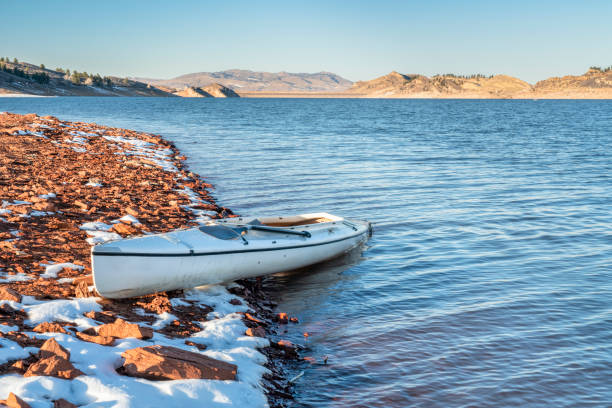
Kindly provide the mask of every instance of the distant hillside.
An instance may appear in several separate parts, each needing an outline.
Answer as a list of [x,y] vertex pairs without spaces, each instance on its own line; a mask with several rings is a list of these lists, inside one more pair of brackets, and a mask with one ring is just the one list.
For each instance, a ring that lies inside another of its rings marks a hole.
[[96,75],[67,70],[55,70],[47,69],[44,65],[38,66],[24,62],[15,62],[2,57],[0,61],[0,94],[22,94],[46,96],[175,96],[168,92],[147,84],[124,78]]
[[365,95],[369,97],[390,97],[431,98],[507,98],[519,92],[531,91],[532,86],[526,82],[519,79],[504,75],[499,75],[488,77],[477,75],[467,77],[452,75],[438,75],[430,78],[419,74],[404,75],[394,71],[389,74],[369,81],[356,82],[347,92]]
[[59,68],[52,70],[45,67],[0,57],[0,94],[24,94],[46,96],[145,96],[182,97],[274,97],[293,98],[297,97],[336,98],[466,98],[484,99],[489,98],[536,99],[612,99],[612,68],[591,67],[585,74],[549,78],[532,85],[520,79],[505,75],[486,76],[482,75],[467,76],[448,74],[429,77],[418,74],[402,74],[395,71],[381,77],[366,81],[352,82],[332,73],[324,72],[310,74],[281,72],[277,73],[257,72],[246,70],[232,70],[209,73],[194,73],[167,80],[139,78],[120,78],[67,70]]
[[514,77],[503,75],[497,75],[488,77],[480,75],[464,76],[459,76],[451,74],[428,77],[417,74],[401,74],[394,71],[384,76],[368,81],[362,81],[354,83],[347,93],[363,97],[386,98],[500,98],[527,99],[612,99],[612,67],[606,68],[591,67],[584,75],[574,76],[555,77],[540,81],[533,85]]
[[612,99],[612,66],[604,69],[597,67],[591,67],[584,75],[575,76],[553,77],[536,83],[534,87],[534,93],[539,97],[558,98],[562,99],[571,98],[595,98]]
[[239,95],[233,91],[233,90],[216,83],[210,85],[203,88],[197,87],[186,87],[180,90],[173,92],[175,96],[176,95],[182,97],[213,97],[218,98],[235,97],[239,97]]
[[202,89],[209,94],[214,97],[220,98],[233,97],[240,97],[233,89],[229,88],[217,83],[213,83],[203,88]]
[[234,69],[220,72],[204,72],[188,74],[171,79],[133,78],[136,80],[155,85],[177,88],[192,87],[204,87],[213,83],[217,83],[239,92],[342,92],[350,88],[352,82],[337,75],[329,72],[310,73],[289,73],[285,72],[273,73]]

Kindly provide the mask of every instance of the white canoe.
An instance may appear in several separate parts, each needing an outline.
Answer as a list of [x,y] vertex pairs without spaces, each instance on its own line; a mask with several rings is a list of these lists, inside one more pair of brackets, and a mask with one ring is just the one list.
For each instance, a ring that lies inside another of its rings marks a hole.
[[347,252],[367,240],[371,232],[371,225],[368,221],[349,220],[326,213],[316,213],[285,217],[245,217],[216,220],[201,227],[108,242],[92,247],[92,264],[94,284],[100,295],[109,298],[125,298],[166,291],[220,283],[300,268],[333,258]]

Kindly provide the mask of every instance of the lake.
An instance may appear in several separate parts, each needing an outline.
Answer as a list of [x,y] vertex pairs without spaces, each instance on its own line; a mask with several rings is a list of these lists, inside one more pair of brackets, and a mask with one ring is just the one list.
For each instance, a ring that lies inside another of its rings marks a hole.
[[89,121],[161,134],[187,155],[189,167],[217,187],[213,192],[220,204],[242,215],[313,212],[324,211],[374,222],[374,234],[367,246],[337,261],[266,280],[280,311],[299,317],[300,325],[289,325],[283,336],[307,347],[303,355],[315,358],[317,363],[296,363],[288,368],[292,376],[305,372],[296,385],[294,406],[331,407],[423,407],[612,406],[612,101],[287,99],[78,98],[0,98],[0,112],[51,114],[65,120]]

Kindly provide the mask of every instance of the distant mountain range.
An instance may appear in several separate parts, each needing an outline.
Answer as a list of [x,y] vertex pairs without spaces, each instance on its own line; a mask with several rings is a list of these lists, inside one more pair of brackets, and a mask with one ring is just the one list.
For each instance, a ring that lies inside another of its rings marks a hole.
[[234,90],[239,93],[252,92],[342,92],[350,88],[353,83],[339,75],[328,72],[310,73],[294,73],[282,72],[274,73],[235,69],[217,72],[204,72],[187,74],[171,79],[131,78],[135,80],[153,85],[176,88],[191,87],[203,87],[213,83],[217,83]]
[[429,77],[418,74],[402,74],[394,71],[381,77],[367,81],[352,82],[338,75],[327,72],[312,73],[260,72],[245,70],[234,70],[186,74],[172,79],[122,78],[96,75],[60,69],[53,70],[27,63],[0,58],[0,94],[18,94],[72,96],[157,96],[180,97],[321,97],[354,98],[453,98],[574,99],[612,99],[612,67],[605,68],[591,67],[585,74],[549,78],[532,85],[520,79],[505,75],[484,76],[480,75],[463,76],[450,74]]

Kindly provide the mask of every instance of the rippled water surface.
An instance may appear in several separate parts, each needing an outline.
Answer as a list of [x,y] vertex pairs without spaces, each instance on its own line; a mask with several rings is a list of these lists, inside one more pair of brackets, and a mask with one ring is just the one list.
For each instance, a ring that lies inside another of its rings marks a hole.
[[[375,232],[367,247],[340,260],[268,281],[282,310],[300,318],[300,326],[290,325],[285,336],[308,347],[304,354],[317,358],[318,364],[303,363],[290,368],[292,374],[305,373],[297,382],[295,406],[441,407],[612,406],[612,103],[608,101],[514,101],[271,99],[46,98],[42,99],[0,99],[0,111],[32,112],[159,133],[172,140],[189,157],[190,167],[215,185],[218,201],[243,215],[326,211],[375,222]],[[328,355],[328,365],[319,363]]]

